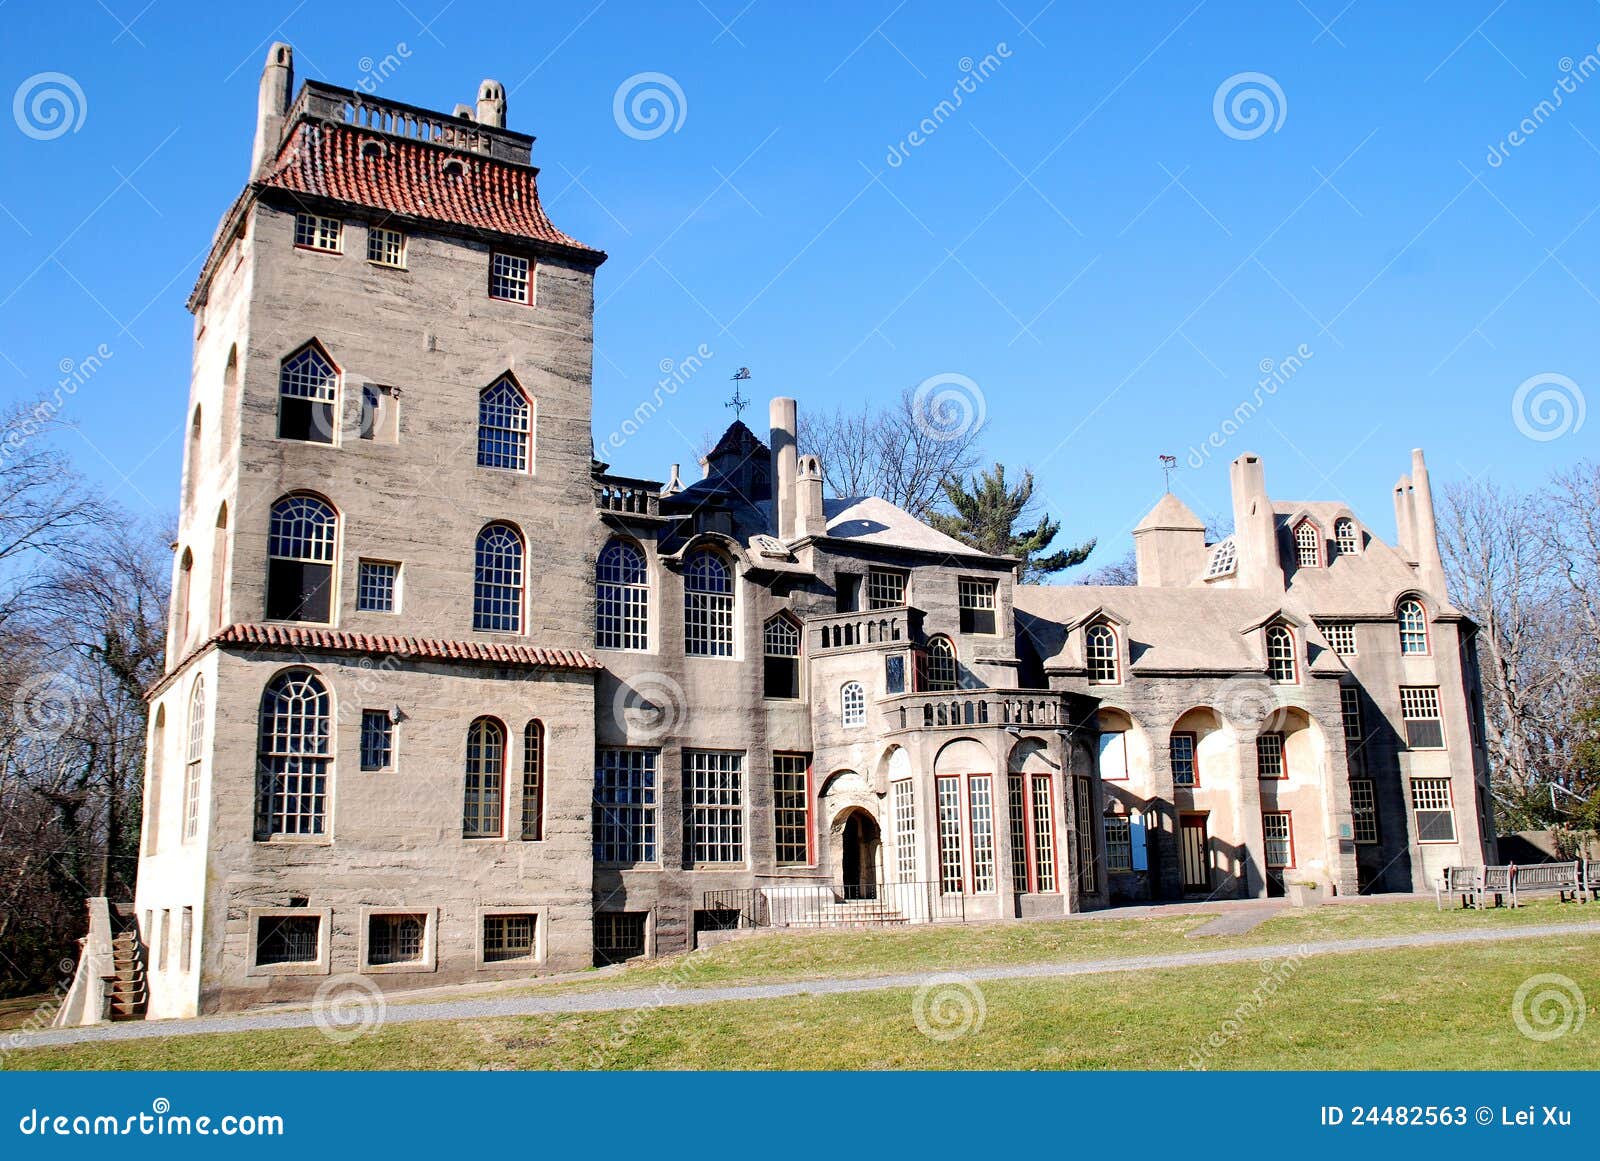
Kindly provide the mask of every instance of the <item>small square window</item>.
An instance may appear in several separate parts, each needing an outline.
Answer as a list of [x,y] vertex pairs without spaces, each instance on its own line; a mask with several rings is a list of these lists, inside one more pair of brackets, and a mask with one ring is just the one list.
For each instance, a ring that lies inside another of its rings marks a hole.
[[397,593],[399,565],[391,562],[360,560],[358,568],[357,611],[392,613],[397,611]]
[[405,268],[405,236],[401,231],[373,226],[368,230],[367,260],[374,264],[397,268]]
[[874,610],[903,607],[906,602],[906,573],[884,569],[871,569],[868,574],[867,583],[867,609]]
[[337,253],[342,249],[341,220],[308,213],[297,213],[295,224],[295,245],[302,248]]
[[318,962],[322,916],[315,914],[289,916],[282,914],[258,917],[256,936],[256,965],[308,964]]
[[366,709],[362,713],[360,739],[360,763],[362,771],[382,771],[391,769],[393,765],[394,724],[389,710]]
[[491,298],[526,304],[530,303],[530,261],[526,258],[494,252],[491,257],[489,292]]
[[1357,654],[1355,626],[1350,622],[1327,623],[1321,627],[1330,645],[1336,654],[1343,656],[1353,656]]
[[536,915],[531,914],[484,915],[482,959],[486,963],[506,962],[533,959],[535,954]]

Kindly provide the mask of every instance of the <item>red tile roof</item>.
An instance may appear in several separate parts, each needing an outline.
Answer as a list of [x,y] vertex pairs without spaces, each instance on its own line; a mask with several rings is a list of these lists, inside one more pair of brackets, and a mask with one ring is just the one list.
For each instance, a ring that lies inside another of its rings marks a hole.
[[[543,210],[538,197],[535,169],[420,142],[327,122],[300,120],[282,144],[274,165],[257,184],[302,195],[326,197],[393,213],[518,236],[604,258],[604,254],[557,230]],[[363,147],[370,141],[383,146],[381,155],[363,156]],[[464,169],[456,176],[445,173],[446,162],[459,162]]]

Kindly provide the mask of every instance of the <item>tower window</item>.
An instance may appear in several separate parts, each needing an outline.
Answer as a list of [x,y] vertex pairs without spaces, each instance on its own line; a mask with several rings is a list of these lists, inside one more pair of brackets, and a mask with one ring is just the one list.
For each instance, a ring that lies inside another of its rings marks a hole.
[[489,284],[489,294],[491,298],[526,304],[530,304],[531,296],[530,262],[527,258],[498,253],[492,254]]
[[294,244],[301,248],[337,253],[342,250],[342,236],[340,219],[301,212],[296,214]]
[[396,599],[399,565],[395,563],[366,560],[360,560],[358,566],[357,611],[393,613],[398,609]]
[[480,466],[524,472],[528,470],[530,461],[531,405],[527,397],[510,376],[505,376],[480,392],[478,458]]
[[256,838],[263,839],[278,835],[319,836],[325,832],[327,779],[331,760],[331,697],[318,675],[308,670],[288,670],[271,679],[263,692],[259,720]]
[[543,840],[543,813],[545,757],[545,730],[541,721],[534,719],[525,725],[523,744],[523,775],[521,825],[521,838],[525,841]]
[[1358,553],[1360,546],[1358,533],[1354,521],[1348,518],[1341,518],[1335,522],[1335,542],[1337,550],[1341,555]]
[[637,547],[622,540],[612,540],[600,553],[596,567],[596,646],[603,649],[646,650],[649,646],[649,594],[647,566],[643,555]]
[[1353,840],[1359,844],[1376,844],[1379,840],[1374,782],[1369,779],[1354,779],[1349,783],[1353,825]]
[[189,728],[187,742],[184,805],[183,840],[188,841],[197,837],[199,825],[201,777],[203,756],[206,709],[206,694],[203,676],[197,678],[192,692],[189,710]]
[[363,771],[384,771],[392,768],[394,727],[390,711],[381,709],[367,709],[362,711],[360,739],[360,766]]
[[1456,841],[1450,780],[1446,778],[1412,778],[1411,785],[1417,842],[1426,843],[1450,843]]
[[478,535],[475,554],[474,604],[473,629],[481,631],[521,632],[523,585],[523,543],[521,535],[508,524],[494,523],[485,526]]
[[1444,739],[1438,687],[1401,687],[1399,691],[1402,716],[1405,726],[1407,748],[1412,749],[1444,749]]
[[405,236],[401,231],[374,226],[368,229],[367,260],[373,264],[396,268],[405,268]]
[[903,607],[906,602],[906,574],[900,571],[874,568],[869,570],[867,578],[867,609],[874,610]]
[[267,619],[326,623],[331,621],[337,515],[329,504],[314,496],[299,494],[280,498],[271,509],[268,546],[269,566],[266,599]]
[[339,378],[337,370],[314,341],[285,359],[280,368],[278,438],[329,444],[334,443],[335,417]]

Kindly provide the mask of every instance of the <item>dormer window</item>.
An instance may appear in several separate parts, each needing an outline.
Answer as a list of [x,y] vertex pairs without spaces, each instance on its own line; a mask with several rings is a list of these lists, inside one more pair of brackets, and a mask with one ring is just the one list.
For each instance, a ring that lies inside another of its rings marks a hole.
[[1426,655],[1429,651],[1429,645],[1426,612],[1422,604],[1415,599],[1408,599],[1401,602],[1398,610],[1399,624],[1400,652],[1405,655]]
[[1297,681],[1297,663],[1294,633],[1286,626],[1279,624],[1268,627],[1266,634],[1266,640],[1269,678],[1273,683],[1292,684]]
[[1120,680],[1120,661],[1117,635],[1109,625],[1101,623],[1089,626],[1085,638],[1085,644],[1088,678],[1090,684],[1117,684]]
[[338,253],[342,250],[341,223],[339,219],[301,212],[296,214],[294,242],[297,247],[327,252]]
[[1336,549],[1342,555],[1359,553],[1359,535],[1354,521],[1348,518],[1341,518],[1334,524]]
[[1207,568],[1206,580],[1233,575],[1237,566],[1237,548],[1234,540],[1230,537],[1221,541],[1213,546]]
[[1294,536],[1297,566],[1303,568],[1313,568],[1322,566],[1322,539],[1317,526],[1308,520],[1302,522],[1297,526]]

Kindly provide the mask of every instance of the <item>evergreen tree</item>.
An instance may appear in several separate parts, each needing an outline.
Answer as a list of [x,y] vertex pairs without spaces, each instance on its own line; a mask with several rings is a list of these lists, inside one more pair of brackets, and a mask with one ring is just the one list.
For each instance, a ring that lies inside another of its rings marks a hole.
[[[1020,482],[1014,488],[1007,485],[1004,465],[998,464],[971,477],[969,488],[954,476],[945,476],[941,487],[952,512],[929,514],[929,522],[938,530],[984,553],[1019,557],[1018,573],[1023,583],[1036,583],[1044,578],[1084,562],[1096,544],[1092,540],[1078,546],[1046,553],[1060,530],[1060,522],[1040,513],[1035,523],[1033,516],[1034,480],[1031,471],[1024,471]],[[1016,530],[1020,521],[1024,529]]]

